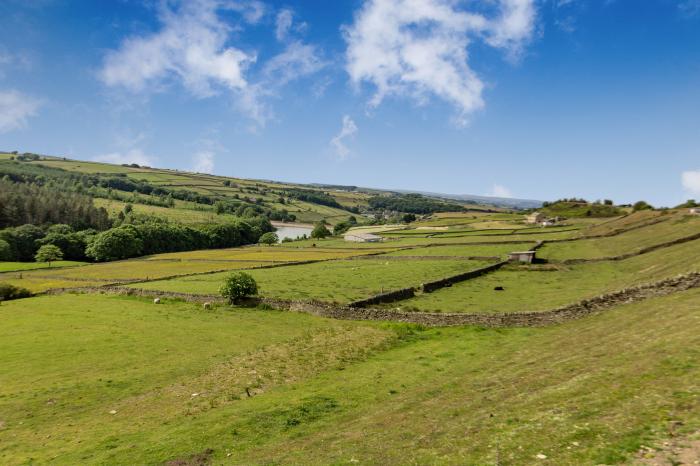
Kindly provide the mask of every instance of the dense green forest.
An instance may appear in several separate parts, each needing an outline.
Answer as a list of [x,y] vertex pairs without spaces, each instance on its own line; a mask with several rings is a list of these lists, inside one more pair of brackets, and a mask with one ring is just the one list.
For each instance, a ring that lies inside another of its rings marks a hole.
[[418,214],[428,214],[438,212],[455,212],[464,210],[463,206],[434,199],[428,198],[418,194],[404,194],[406,195],[384,196],[377,196],[371,197],[368,201],[371,208],[378,210],[385,210],[409,213]]
[[95,207],[92,198],[75,192],[66,191],[53,186],[43,186],[32,183],[15,183],[7,179],[0,179],[0,228],[25,224],[32,224],[37,225],[63,223],[77,229],[94,228],[100,230],[108,228],[110,223],[107,212],[102,208]]

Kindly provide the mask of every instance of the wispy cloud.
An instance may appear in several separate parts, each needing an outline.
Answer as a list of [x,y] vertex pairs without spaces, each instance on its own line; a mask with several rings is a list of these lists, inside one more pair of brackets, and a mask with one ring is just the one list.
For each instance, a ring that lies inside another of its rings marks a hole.
[[162,86],[169,80],[177,79],[196,97],[206,97],[216,94],[221,86],[235,91],[245,89],[247,83],[244,77],[244,70],[256,60],[256,56],[244,52],[238,48],[225,46],[232,27],[218,18],[217,11],[223,6],[219,1],[202,0],[183,3],[173,10],[164,2],[158,15],[163,27],[158,32],[142,37],[127,38],[118,49],[107,54],[99,74],[102,81],[109,86],[121,86],[133,91],[151,90]]
[[678,7],[680,11],[683,16],[689,18],[694,17],[700,15],[700,0],[683,0],[679,2]]
[[283,9],[278,12],[276,19],[276,24],[275,35],[277,40],[281,41],[285,40],[288,34],[293,22],[293,12],[288,9]]
[[700,196],[700,169],[696,170],[691,170],[683,172],[681,176],[682,185],[684,189],[688,195],[696,196]]
[[498,184],[494,184],[490,193],[486,195],[496,197],[503,198],[512,198],[513,196],[511,191],[507,187]]
[[336,136],[331,139],[330,144],[334,149],[337,156],[341,159],[347,158],[351,152],[344,140],[353,136],[358,131],[358,127],[349,115],[344,115],[342,121],[342,126],[340,131]]
[[367,0],[356,14],[352,25],[343,28],[344,38],[347,44],[346,69],[355,86],[367,81],[374,86],[375,92],[368,104],[375,108],[388,96],[410,97],[420,103],[426,102],[433,95],[452,104],[457,112],[457,124],[465,124],[468,115],[484,106],[482,94],[485,85],[469,64],[468,46],[478,39],[490,46],[504,50],[509,59],[515,60],[522,55],[523,48],[532,37],[536,14],[534,0],[499,0],[490,15],[466,11],[458,7],[458,3],[450,0]]
[[213,152],[207,150],[195,153],[193,160],[194,164],[193,169],[195,172],[202,173],[206,173],[210,174],[213,173],[214,167],[214,158],[215,156]]
[[[263,99],[276,95],[280,88],[293,80],[302,78],[319,70],[323,65],[318,48],[290,37],[293,29],[293,15],[291,10],[281,10],[277,15],[275,32],[279,40],[284,43],[284,49],[262,64],[256,53],[231,45],[232,34],[241,32],[246,25],[260,21],[268,11],[265,5],[259,1],[194,0],[179,2],[163,2],[157,15],[162,27],[154,33],[126,38],[119,48],[107,53],[98,75],[103,83],[111,87],[120,87],[136,93],[161,92],[174,83],[181,84],[194,98],[208,98],[228,91],[235,98],[235,106],[262,127],[273,114]],[[232,23],[229,15],[221,15],[225,11],[240,13],[239,23]],[[258,76],[253,75],[253,66],[259,70]]]
[[125,151],[120,151],[97,155],[91,159],[95,161],[116,164],[130,164],[135,163],[144,166],[154,166],[154,158],[145,154],[142,149],[130,149]]
[[24,94],[16,90],[5,90],[0,92],[0,133],[8,132],[26,127],[28,119],[36,115],[42,104],[40,99]]

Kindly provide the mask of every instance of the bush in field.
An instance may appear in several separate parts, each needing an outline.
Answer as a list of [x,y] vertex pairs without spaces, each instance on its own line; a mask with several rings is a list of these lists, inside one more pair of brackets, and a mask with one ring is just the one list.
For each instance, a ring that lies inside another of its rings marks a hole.
[[331,235],[331,233],[326,227],[323,223],[318,223],[314,228],[311,233],[311,238],[318,239],[320,239],[325,238]]
[[653,210],[653,206],[652,206],[645,201],[637,201],[633,206],[633,211],[652,210]]
[[223,297],[227,298],[230,303],[235,304],[245,297],[253,296],[257,294],[258,290],[257,284],[254,278],[250,275],[244,272],[233,272],[227,276],[220,288],[220,293]]
[[278,236],[273,232],[267,232],[260,236],[259,243],[262,244],[272,245],[277,243],[279,240]]
[[0,301],[16,299],[23,298],[31,296],[31,292],[24,288],[14,286],[10,284],[4,283],[0,283]]
[[35,256],[35,260],[38,262],[48,262],[50,268],[52,262],[57,261],[63,259],[63,253],[60,248],[54,245],[50,244],[45,244],[39,248]]
[[0,261],[11,261],[12,259],[12,250],[10,245],[7,241],[0,239]]
[[134,227],[126,226],[109,230],[96,235],[91,243],[86,250],[86,255],[97,261],[106,261],[123,259],[140,255],[143,248],[143,241],[138,237],[133,228]]

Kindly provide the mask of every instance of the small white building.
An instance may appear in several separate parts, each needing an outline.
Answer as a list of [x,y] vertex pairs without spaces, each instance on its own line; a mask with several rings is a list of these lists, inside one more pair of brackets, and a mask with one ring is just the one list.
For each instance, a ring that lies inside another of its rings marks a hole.
[[531,250],[527,251],[513,252],[508,254],[508,260],[511,262],[532,263],[534,260],[536,255],[536,251]]
[[354,232],[349,232],[344,235],[344,241],[357,242],[381,242],[383,238],[381,236],[370,233]]
[[691,208],[689,209],[689,213],[692,215],[700,215],[700,207],[694,207],[696,208]]

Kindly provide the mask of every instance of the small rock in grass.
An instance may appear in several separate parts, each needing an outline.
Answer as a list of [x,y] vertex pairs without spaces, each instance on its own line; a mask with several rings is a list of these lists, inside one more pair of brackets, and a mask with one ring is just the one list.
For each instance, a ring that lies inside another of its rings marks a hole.
[[115,415],[117,412],[116,410],[113,410],[109,411],[109,414]]
[[547,459],[547,456],[543,454],[540,453],[536,455],[536,458],[539,459],[544,460],[542,459]]

